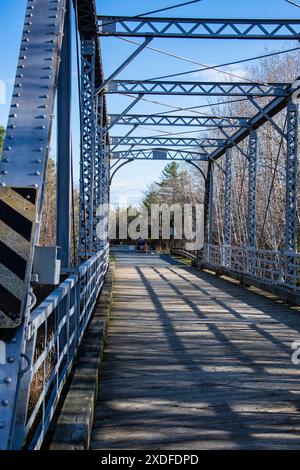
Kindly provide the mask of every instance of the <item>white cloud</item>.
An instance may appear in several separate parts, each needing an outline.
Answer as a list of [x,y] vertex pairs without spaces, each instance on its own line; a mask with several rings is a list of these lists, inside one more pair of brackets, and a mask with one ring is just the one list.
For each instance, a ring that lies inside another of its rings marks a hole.
[[[201,72],[194,72],[193,76],[204,81],[237,81],[240,79],[237,77],[247,78],[247,71],[245,68],[234,66],[228,66],[221,69],[219,69],[237,76],[236,77],[232,76],[222,73],[215,69],[211,69]],[[208,66],[212,66],[209,63]]]

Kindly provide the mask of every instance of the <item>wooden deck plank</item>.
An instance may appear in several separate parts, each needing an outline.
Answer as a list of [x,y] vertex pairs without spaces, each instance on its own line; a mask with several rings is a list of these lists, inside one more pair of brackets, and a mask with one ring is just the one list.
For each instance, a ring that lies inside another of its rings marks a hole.
[[287,306],[272,295],[262,295],[255,289],[245,289],[235,283],[181,265],[168,263],[168,260],[127,254],[117,265],[114,289],[114,298],[108,340],[104,356],[104,364],[90,448],[100,449],[300,449],[300,367],[291,363],[293,341],[300,339],[300,312]]

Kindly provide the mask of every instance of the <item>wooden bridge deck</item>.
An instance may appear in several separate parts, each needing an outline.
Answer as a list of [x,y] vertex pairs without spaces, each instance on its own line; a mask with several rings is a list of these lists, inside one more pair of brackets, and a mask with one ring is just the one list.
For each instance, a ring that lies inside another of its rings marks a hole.
[[292,342],[300,338],[300,313],[251,289],[245,289],[232,282],[150,255],[127,254],[118,259],[115,278],[114,299],[109,330],[109,336],[104,358],[104,366],[91,442],[91,449],[300,449],[300,367],[291,363]]

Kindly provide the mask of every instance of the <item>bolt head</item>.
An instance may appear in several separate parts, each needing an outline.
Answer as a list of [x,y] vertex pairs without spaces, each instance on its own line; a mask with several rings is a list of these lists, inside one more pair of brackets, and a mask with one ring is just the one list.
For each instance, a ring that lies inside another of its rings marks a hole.
[[12,382],[12,378],[11,377],[7,377],[4,379],[4,383],[7,384],[11,384]]
[[16,362],[15,361],[15,357],[14,356],[10,356],[9,358],[8,356],[7,362],[10,363]]
[[2,400],[2,406],[8,406],[9,403],[8,400],[4,399],[6,400]]

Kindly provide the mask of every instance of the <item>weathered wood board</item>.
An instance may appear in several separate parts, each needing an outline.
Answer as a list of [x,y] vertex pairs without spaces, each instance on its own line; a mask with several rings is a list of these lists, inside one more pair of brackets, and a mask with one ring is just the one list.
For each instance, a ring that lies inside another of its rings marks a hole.
[[108,338],[91,442],[91,449],[300,449],[300,366],[291,364],[292,343],[300,338],[300,312],[285,305],[270,295],[263,295],[253,289],[246,289],[226,280],[154,257],[144,259],[142,254],[137,262],[134,256],[118,263],[115,276],[114,295]]

